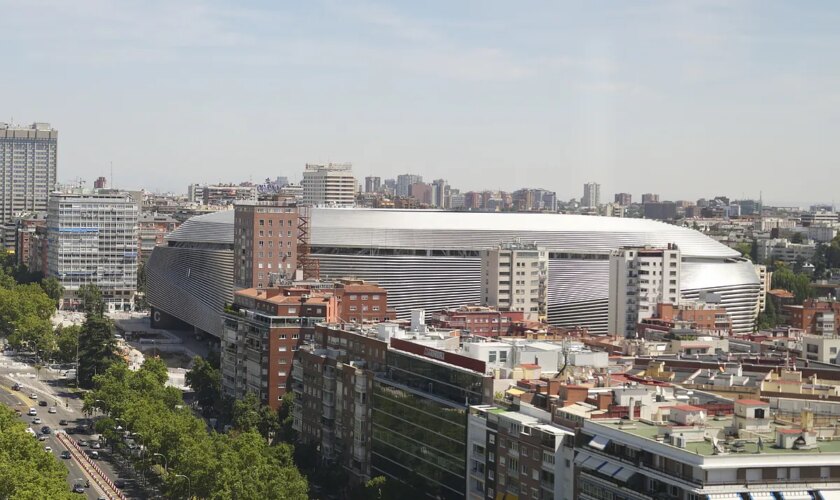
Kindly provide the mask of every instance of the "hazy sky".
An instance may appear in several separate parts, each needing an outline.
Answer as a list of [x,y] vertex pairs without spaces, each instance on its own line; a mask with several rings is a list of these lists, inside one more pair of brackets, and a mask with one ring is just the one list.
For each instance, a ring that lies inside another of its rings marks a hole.
[[460,189],[543,187],[556,190],[561,198],[580,197],[584,181],[601,182],[603,199],[618,191],[657,192],[670,200],[724,194],[776,201],[832,201],[840,179],[840,7],[837,2],[702,1],[698,2],[556,2],[466,1],[358,2],[351,0],[277,2],[133,1],[0,1],[0,121],[48,121],[60,130],[59,178],[107,176],[111,160],[117,186],[184,191],[189,182],[258,180],[283,174],[299,180],[305,162],[351,161],[357,177],[417,172],[430,180],[441,176]]

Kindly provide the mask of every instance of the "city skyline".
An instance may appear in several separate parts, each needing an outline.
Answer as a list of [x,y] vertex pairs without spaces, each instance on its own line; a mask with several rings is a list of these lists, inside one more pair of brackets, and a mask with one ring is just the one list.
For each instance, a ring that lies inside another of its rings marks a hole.
[[562,6],[517,10],[500,3],[464,4],[371,4],[330,2],[282,7],[253,3],[243,7],[227,3],[87,3],[9,6],[0,26],[6,44],[20,48],[6,56],[6,70],[17,77],[0,83],[0,90],[16,98],[4,108],[6,122],[48,121],[62,132],[59,179],[108,177],[112,161],[117,187],[175,190],[195,180],[228,180],[232,171],[251,179],[299,174],[306,163],[353,162],[357,177],[415,172],[473,190],[511,186],[539,186],[556,191],[561,198],[579,197],[580,186],[589,179],[600,183],[604,192],[658,192],[672,199],[690,199],[725,190],[731,197],[758,197],[777,203],[832,202],[831,183],[790,183],[781,172],[806,168],[814,178],[831,178],[838,149],[829,131],[836,120],[836,5],[814,4],[807,12],[789,4],[710,3]]

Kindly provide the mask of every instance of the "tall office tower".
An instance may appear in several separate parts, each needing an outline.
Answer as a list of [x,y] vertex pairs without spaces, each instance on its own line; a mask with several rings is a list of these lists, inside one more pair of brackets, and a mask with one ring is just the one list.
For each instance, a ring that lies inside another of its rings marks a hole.
[[410,195],[410,187],[414,184],[422,183],[423,179],[421,175],[409,174],[402,174],[397,176],[395,189],[397,197],[398,196],[406,197]]
[[352,173],[352,165],[348,163],[336,164],[331,163],[324,165],[307,164],[302,178],[303,194],[303,203],[310,206],[325,207],[351,207],[355,206],[356,181]]
[[48,204],[49,194],[54,190],[57,179],[57,138],[58,132],[47,123],[35,123],[28,127],[15,127],[5,123],[0,123],[0,225],[10,222],[15,215],[27,212],[35,212],[46,213]]
[[47,223],[48,251],[48,275],[58,278],[65,290],[64,305],[73,306],[79,302],[76,293],[81,285],[93,284],[99,287],[106,302],[113,309],[127,309],[132,306],[137,284],[138,242],[138,207],[136,202],[128,193],[105,190],[93,193],[80,191],[73,193],[54,193],[50,196]]
[[632,204],[632,195],[629,193],[617,193],[614,198],[614,202],[622,206],[628,206]]
[[584,185],[583,198],[582,196],[581,206],[590,208],[598,207],[600,203],[600,185],[596,183],[586,183]]
[[627,247],[612,252],[610,256],[609,293],[609,310],[608,327],[610,333],[630,337],[634,336],[637,324],[643,319],[650,318],[659,303],[679,305],[680,297],[681,253],[676,244],[670,244],[665,248],[639,247]]
[[287,204],[281,201],[239,202],[234,206],[234,287],[239,288],[263,288],[294,278],[297,267],[297,252],[299,216],[297,207],[293,203]]
[[369,176],[365,178],[365,193],[374,193],[379,192],[381,185],[381,178],[376,176]]
[[432,187],[432,203],[435,207],[444,209],[449,208],[450,188],[446,180],[442,179],[433,180]]
[[660,199],[659,195],[657,194],[650,193],[646,193],[642,195],[642,202],[643,204],[648,203],[658,203]]
[[524,243],[518,241],[504,243],[493,249],[481,251],[482,305],[492,306],[505,311],[523,311],[527,321],[547,321],[547,294],[548,252],[534,243]]

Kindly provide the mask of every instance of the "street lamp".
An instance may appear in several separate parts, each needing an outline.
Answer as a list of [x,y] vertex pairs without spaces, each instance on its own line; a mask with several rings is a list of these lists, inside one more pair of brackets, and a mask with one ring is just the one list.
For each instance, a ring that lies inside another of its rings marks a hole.
[[191,481],[189,477],[185,475],[181,474],[176,474],[175,477],[185,478],[187,480],[188,484],[188,499],[191,498]]
[[164,454],[160,453],[153,453],[153,456],[159,456],[163,458],[164,460],[165,468],[165,472],[168,472],[168,460],[166,456]]

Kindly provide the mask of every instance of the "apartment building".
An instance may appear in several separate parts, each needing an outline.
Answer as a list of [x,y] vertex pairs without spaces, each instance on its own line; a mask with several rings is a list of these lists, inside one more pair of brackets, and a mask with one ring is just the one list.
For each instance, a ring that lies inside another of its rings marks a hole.
[[840,494],[840,444],[827,436],[834,436],[834,427],[815,420],[813,410],[803,407],[799,414],[785,415],[771,410],[770,403],[758,400],[736,400],[731,416],[687,403],[664,407],[642,406],[642,418],[583,420],[575,458],[576,498],[587,500],[618,498],[633,500],[673,499],[678,500],[725,499],[812,499],[835,498]]
[[13,218],[23,213],[37,213],[42,215],[46,213],[50,194],[56,186],[57,178],[57,141],[58,131],[46,123],[34,123],[28,127],[20,127],[0,122],[0,225],[12,222]]
[[16,261],[17,265],[30,266],[31,248],[37,229],[46,227],[46,219],[43,217],[34,216],[22,218],[17,221],[14,248]]
[[610,256],[609,291],[609,332],[630,337],[634,336],[637,324],[642,320],[651,317],[655,313],[657,304],[670,304],[679,305],[680,299],[681,252],[676,245],[670,244],[665,248],[641,247],[628,247],[612,252]]
[[138,218],[139,237],[138,248],[139,260],[145,264],[155,247],[166,245],[165,236],[175,230],[180,224],[177,220],[168,215],[153,213],[143,213]]
[[204,205],[219,206],[230,206],[237,202],[246,201],[257,202],[258,192],[256,186],[250,185],[218,184],[220,185],[210,185],[201,187],[202,197],[201,201]]
[[407,331],[389,323],[367,326],[317,325],[314,343],[303,347],[299,353],[300,365],[294,372],[295,391],[294,426],[303,442],[318,445],[323,459],[343,466],[359,481],[381,475],[406,483],[432,498],[463,499],[466,494],[467,475],[466,470],[467,417],[468,405],[488,403],[493,397],[492,377],[488,376],[483,362],[456,353],[458,341],[452,332],[431,332],[414,317],[411,330]]
[[821,335],[840,335],[840,302],[832,300],[818,299],[806,299],[802,305],[787,305],[783,306],[783,310],[786,316],[788,324],[793,327],[800,329],[807,333]]
[[534,243],[525,243],[520,240],[508,243],[504,243],[495,248],[481,251],[482,306],[490,306],[505,311],[523,311],[526,320],[544,322],[547,318],[548,252]]
[[632,195],[629,193],[616,193],[614,196],[614,202],[621,206],[627,207],[632,204]]
[[337,322],[338,314],[338,300],[334,293],[325,292],[307,287],[290,286],[270,289],[251,288],[234,292],[234,303],[225,310],[223,333],[221,340],[221,369],[223,394],[239,399],[249,392],[258,396],[262,403],[277,410],[286,391],[294,355],[308,335],[311,339],[316,322]]
[[763,262],[770,260],[784,262],[789,265],[795,264],[798,259],[808,262],[812,261],[816,251],[816,245],[813,243],[793,243],[786,239],[769,239],[765,240],[758,240],[757,245],[757,255],[759,260]]
[[410,189],[413,184],[423,183],[423,178],[421,175],[409,174],[401,174],[396,177],[395,192],[396,195],[402,197],[408,197],[410,194]]
[[355,178],[352,172],[352,164],[348,163],[337,164],[331,163],[324,165],[306,164],[301,184],[303,188],[303,203],[309,206],[324,207],[353,207],[355,203],[355,198],[357,187]]
[[649,328],[658,326],[670,329],[675,327],[679,324],[686,325],[701,334],[713,334],[719,336],[729,336],[732,332],[732,321],[725,309],[718,304],[699,301],[683,301],[679,304],[656,304],[654,315],[650,318],[641,320],[638,326],[638,330],[641,335]]
[[501,311],[493,307],[477,306],[461,306],[455,308],[451,308],[438,311],[430,315],[430,324],[438,327],[462,330],[465,336],[473,335],[483,337],[494,337],[512,335],[514,324],[524,321],[525,315],[524,311]]
[[574,500],[574,430],[554,424],[550,413],[528,405],[523,404],[515,409],[488,405],[471,406],[468,418],[467,466],[469,476],[466,499],[481,500],[488,498],[515,498],[539,500]]
[[381,188],[381,178],[377,176],[366,176],[365,179],[365,193],[378,193]]
[[234,286],[240,288],[259,288],[268,287],[286,280],[294,279],[297,268],[297,256],[299,213],[294,202],[259,201],[261,202],[239,202],[234,207]]
[[60,281],[65,291],[63,306],[72,307],[79,302],[76,293],[81,285],[93,284],[99,287],[107,304],[114,309],[128,309],[132,307],[137,285],[138,233],[138,207],[136,201],[128,194],[116,191],[102,190],[96,192],[54,193],[50,196],[47,224],[48,246],[48,275],[55,277]]
[[588,208],[597,208],[600,204],[600,184],[596,183],[584,183],[583,194],[581,200],[581,206]]

